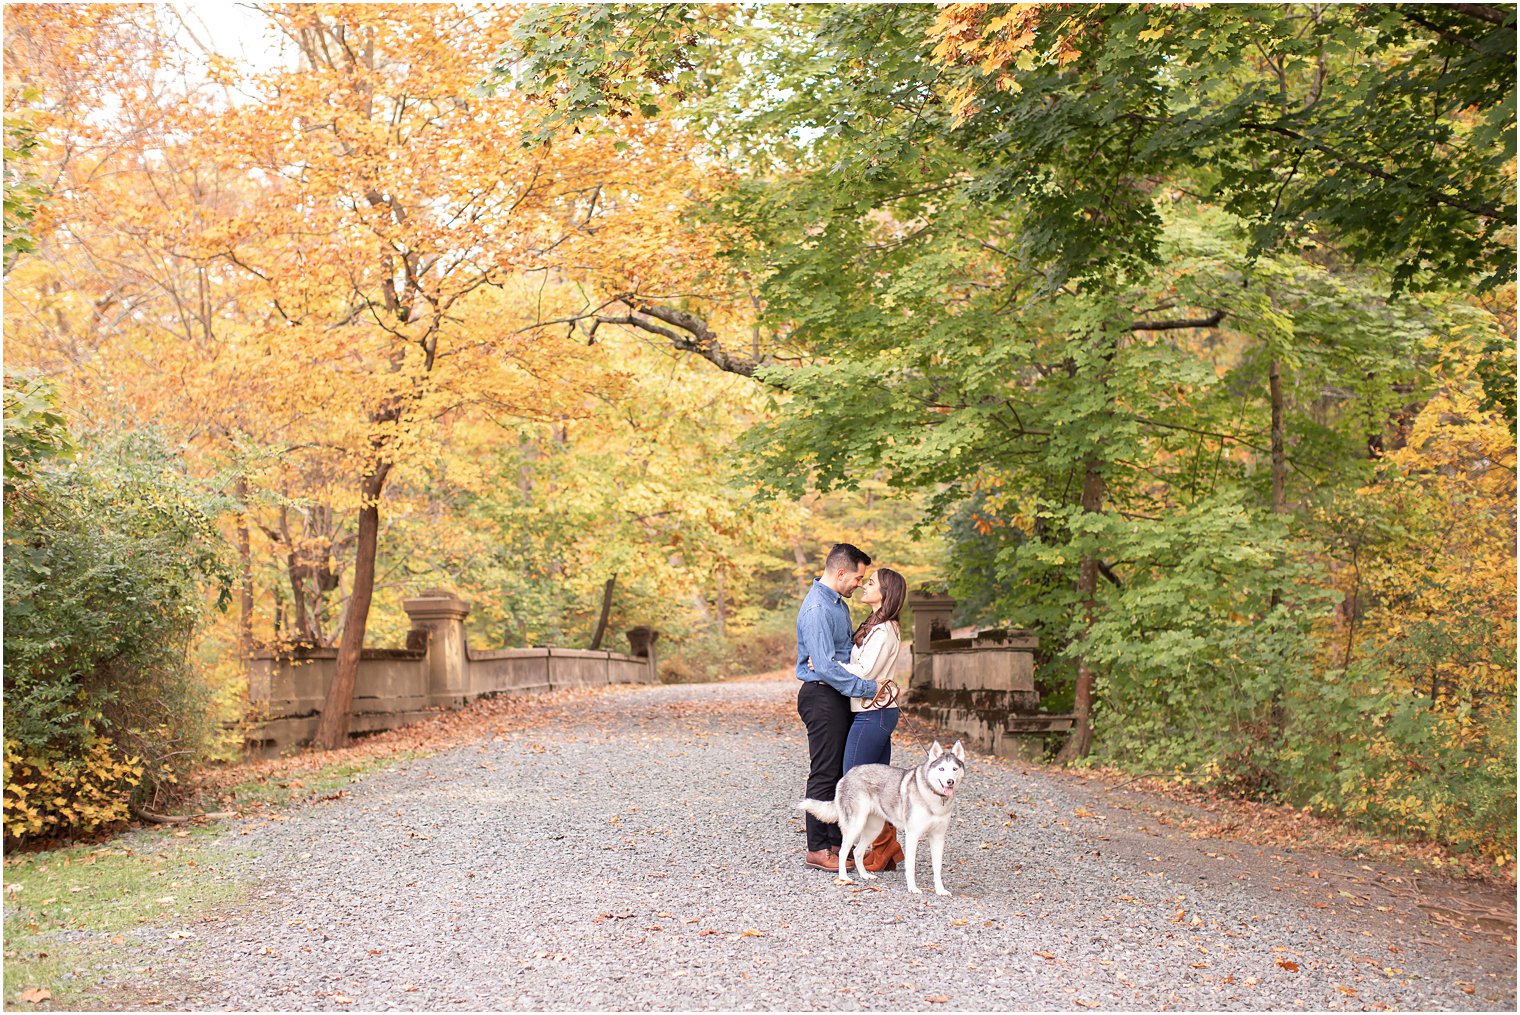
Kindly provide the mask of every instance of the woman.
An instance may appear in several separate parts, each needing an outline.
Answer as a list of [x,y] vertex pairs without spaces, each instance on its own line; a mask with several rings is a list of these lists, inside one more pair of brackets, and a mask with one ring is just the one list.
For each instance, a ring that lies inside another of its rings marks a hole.
[[[874,609],[855,631],[850,662],[840,664],[856,676],[876,681],[879,689],[875,699],[851,698],[851,709],[854,714],[843,757],[843,772],[864,764],[891,764],[891,735],[899,719],[899,697],[906,688],[906,680],[901,686],[895,681],[896,663],[902,646],[898,618],[906,593],[906,580],[897,572],[881,567],[862,586],[860,600]],[[893,870],[904,856],[892,825],[887,822],[863,860],[868,871]]]

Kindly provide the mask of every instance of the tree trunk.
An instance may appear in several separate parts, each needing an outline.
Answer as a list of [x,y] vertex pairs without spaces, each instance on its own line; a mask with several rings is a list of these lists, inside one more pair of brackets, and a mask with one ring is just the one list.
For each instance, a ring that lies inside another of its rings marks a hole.
[[304,585],[302,579],[302,568],[288,524],[288,509],[282,505],[280,516],[280,534],[287,548],[286,564],[287,574],[293,597],[292,610],[295,629],[294,640],[313,646],[316,642],[311,629]]
[[[1075,693],[1073,730],[1057,755],[1056,762],[1064,764],[1086,756],[1090,751],[1093,737],[1091,721],[1093,674],[1083,651],[1077,657],[1078,669]],[[1083,603],[1084,619],[1083,640],[1093,624],[1096,610],[1096,594],[1101,562],[1095,555],[1082,559],[1079,572],[1078,590]],[[1081,506],[1084,513],[1097,513],[1102,507],[1105,485],[1096,457],[1090,456],[1085,459]]]
[[391,466],[389,461],[377,463],[363,479],[363,499],[360,510],[354,577],[337,658],[337,669],[322,709],[313,745],[323,751],[343,746],[347,738],[349,715],[374,587],[379,525],[379,499]]
[[[1284,403],[1281,379],[1281,362],[1275,355],[1269,364],[1269,389],[1271,420],[1270,436],[1271,478],[1271,509],[1276,515],[1286,512],[1285,494],[1286,468],[1284,429]],[[1280,741],[1286,725],[1286,709],[1284,703],[1284,688],[1278,682],[1273,689],[1269,705],[1270,724]],[[1269,598],[1269,610],[1274,611],[1281,604],[1282,590],[1274,585]]]
[[716,581],[716,613],[717,631],[720,638],[726,637],[726,626],[727,610],[725,581],[724,572],[719,570]]
[[1271,426],[1270,439],[1272,512],[1283,513],[1285,509],[1286,462],[1284,432],[1284,405],[1281,380],[1281,363],[1275,356],[1271,361],[1269,369],[1269,389],[1271,408]]
[[592,651],[599,650],[608,625],[612,598],[617,575],[613,574],[605,584],[600,616],[590,647]]
[[253,613],[253,582],[251,570],[251,544],[247,513],[248,484],[245,476],[239,475],[235,482],[234,492],[239,504],[235,522],[239,565],[239,604],[238,651],[240,659],[245,667],[253,651],[252,617]]
[[798,569],[798,578],[801,594],[805,597],[810,589],[812,580],[808,572],[809,562],[803,547],[800,542],[794,542],[792,547],[795,562]]

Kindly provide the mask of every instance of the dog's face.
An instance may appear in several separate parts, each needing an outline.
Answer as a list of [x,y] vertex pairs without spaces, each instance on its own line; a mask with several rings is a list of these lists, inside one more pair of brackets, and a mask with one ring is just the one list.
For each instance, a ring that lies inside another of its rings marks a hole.
[[962,784],[966,770],[965,761],[965,752],[959,739],[949,751],[945,751],[937,741],[931,744],[925,769],[927,779],[933,791],[947,798],[951,798],[958,787]]

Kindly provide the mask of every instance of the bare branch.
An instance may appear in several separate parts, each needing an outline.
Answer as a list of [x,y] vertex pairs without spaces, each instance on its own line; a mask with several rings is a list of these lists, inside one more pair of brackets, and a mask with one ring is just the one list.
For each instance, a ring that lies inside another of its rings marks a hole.
[[1191,319],[1181,319],[1150,321],[1138,321],[1128,326],[1127,331],[1157,331],[1176,330],[1194,328],[1216,328],[1226,315],[1226,311],[1217,310],[1207,318]]

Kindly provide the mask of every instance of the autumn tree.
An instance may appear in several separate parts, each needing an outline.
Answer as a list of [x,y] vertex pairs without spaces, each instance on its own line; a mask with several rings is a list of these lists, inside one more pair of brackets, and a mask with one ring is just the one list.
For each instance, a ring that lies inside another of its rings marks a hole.
[[[437,455],[444,422],[464,411],[548,425],[599,411],[566,407],[592,395],[613,400],[626,381],[585,335],[532,328],[586,263],[605,265],[628,279],[683,255],[680,205],[703,174],[684,162],[680,131],[663,124],[526,152],[520,147],[521,98],[477,89],[515,14],[450,7],[277,5],[261,9],[297,64],[273,70],[242,68],[220,57],[198,67],[169,44],[170,27],[107,8],[86,12],[35,10],[18,39],[46,58],[48,104],[37,122],[73,161],[59,161],[54,185],[65,213],[40,224],[50,246],[30,276],[8,279],[8,293],[27,309],[6,322],[36,366],[68,372],[75,397],[102,410],[168,419],[210,465],[227,470],[244,506],[234,525],[243,562],[241,642],[252,642],[253,553],[265,541],[282,560],[286,627],[298,642],[339,637],[342,665],[324,714],[323,743],[340,742],[373,590],[382,498],[398,464],[425,463]],[[114,105],[124,112],[115,121],[91,111]]]
[[[1221,741],[1183,752],[1239,777],[1246,792],[1272,793],[1307,770],[1282,765],[1284,696],[1303,694],[1300,734],[1312,740],[1318,675],[1284,660],[1307,660],[1330,602],[1321,534],[1303,524],[1317,502],[1371,482],[1380,457],[1403,446],[1446,354],[1477,364],[1491,407],[1513,414],[1506,348],[1463,289],[1502,294],[1513,276],[1514,11],[1479,6],[1427,7],[949,5],[712,12],[618,6],[538,8],[522,22],[513,56],[549,104],[541,129],[614,129],[621,112],[666,104],[698,124],[740,179],[711,216],[733,228],[732,267],[755,285],[766,330],[787,339],[722,367],[759,376],[794,396],[747,444],[785,489],[846,485],[883,468],[898,487],[935,491],[934,511],[964,513],[967,537],[951,563],[994,616],[1034,623],[1071,669],[1078,725],[1065,756],[1087,752],[1097,704],[1136,717],[1177,687],[1233,708]],[[730,352],[736,336],[646,304],[640,328],[678,322],[701,350]]]

